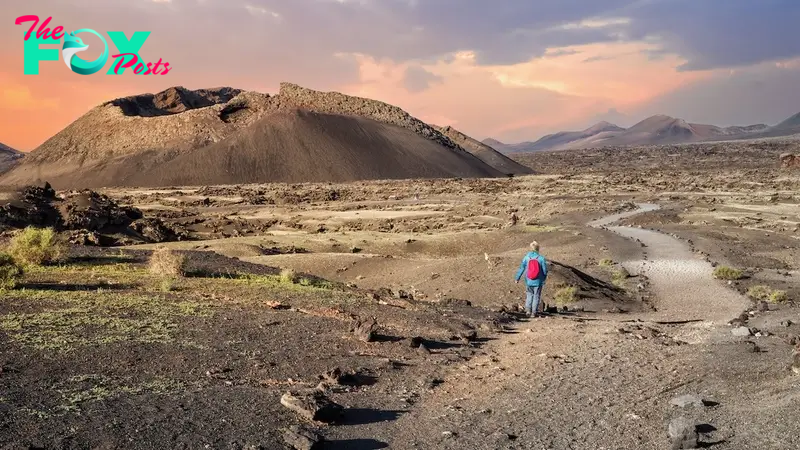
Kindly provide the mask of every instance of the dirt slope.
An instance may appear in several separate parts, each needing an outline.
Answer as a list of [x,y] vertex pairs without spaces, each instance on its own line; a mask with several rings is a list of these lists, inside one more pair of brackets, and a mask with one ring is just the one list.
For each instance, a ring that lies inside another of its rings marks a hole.
[[136,171],[123,175],[128,185],[148,186],[253,183],[265,179],[277,182],[299,182],[311,179],[322,181],[350,181],[368,179],[430,178],[461,177],[497,177],[498,172],[472,158],[450,150],[405,129],[364,118],[318,113],[297,109],[273,113],[247,129],[219,143],[189,152],[156,167],[146,173]]
[[520,175],[532,174],[535,173],[531,168],[520,164],[497,151],[489,145],[472,138],[449,126],[435,128],[463,148],[477,157],[487,164],[505,174]]
[[[378,101],[331,92],[320,92],[283,82],[279,94],[274,96],[224,87],[192,91],[177,86],[157,94],[146,94],[114,100],[94,108],[34,150],[24,163],[0,177],[0,185],[18,185],[47,180],[58,189],[132,185],[147,186],[179,179],[199,184],[286,181],[336,181],[381,178],[407,178],[501,176],[510,173],[523,173],[526,168],[502,157],[491,158],[501,163],[502,170],[496,170],[437,130],[399,108]],[[203,152],[196,151],[231,138],[225,145],[227,158],[223,161],[215,154],[211,160],[205,156],[221,150],[218,146]],[[169,167],[191,168],[195,172],[176,174],[161,165],[176,159]],[[263,119],[278,121],[272,125],[263,123],[251,130],[247,129]],[[314,117],[297,113],[298,109],[322,114]],[[318,167],[319,161],[327,161],[331,167]],[[235,167],[241,168],[233,177],[228,171]],[[351,128],[340,130],[333,123]],[[192,161],[196,156],[207,159]],[[242,152],[230,153],[231,148]]]

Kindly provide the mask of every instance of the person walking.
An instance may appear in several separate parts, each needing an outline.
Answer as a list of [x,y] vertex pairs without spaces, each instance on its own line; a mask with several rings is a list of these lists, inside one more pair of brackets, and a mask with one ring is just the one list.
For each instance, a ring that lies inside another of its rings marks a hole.
[[539,252],[539,242],[533,241],[530,245],[531,250],[523,258],[516,276],[515,283],[519,282],[524,273],[526,280],[526,296],[525,311],[528,317],[540,317],[538,310],[541,299],[542,291],[544,287],[548,272],[547,261]]

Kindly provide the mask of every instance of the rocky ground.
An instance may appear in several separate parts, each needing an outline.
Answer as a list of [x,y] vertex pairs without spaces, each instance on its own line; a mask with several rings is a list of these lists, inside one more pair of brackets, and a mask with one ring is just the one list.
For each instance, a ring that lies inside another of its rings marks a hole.
[[[66,234],[91,236],[72,248],[69,262],[28,271],[22,287],[0,295],[0,448],[312,448],[661,449],[676,444],[725,449],[792,449],[800,434],[795,418],[800,379],[791,367],[800,329],[798,269],[798,173],[781,169],[777,147],[759,153],[750,147],[726,155],[714,146],[689,149],[638,149],[621,164],[597,158],[597,151],[537,154],[521,160],[546,174],[505,179],[396,181],[331,184],[259,185],[105,190],[100,193],[62,193],[45,201],[12,194],[4,216],[44,218],[29,211],[58,211],[48,218]],[[544,294],[549,314],[543,319],[526,319],[516,312],[524,296],[512,279],[530,240],[538,240],[553,269]],[[167,287],[145,268],[150,250],[164,244],[188,255],[188,274]],[[786,301],[748,298],[754,285],[786,293]],[[132,224],[143,219],[172,232],[147,237]],[[714,267],[729,266],[743,271],[739,280],[717,280]],[[656,170],[652,157],[678,153],[669,170]],[[291,281],[277,274],[286,267],[298,273]],[[659,205],[652,212],[637,209],[641,203]],[[591,222],[614,214],[616,222]],[[4,223],[8,233],[20,224]]]

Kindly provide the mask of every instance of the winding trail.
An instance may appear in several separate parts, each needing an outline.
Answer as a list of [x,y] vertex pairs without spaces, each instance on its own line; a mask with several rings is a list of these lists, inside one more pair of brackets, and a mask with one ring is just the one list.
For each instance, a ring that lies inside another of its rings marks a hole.
[[653,204],[638,204],[638,210],[607,216],[588,223],[589,227],[607,229],[627,238],[636,240],[646,245],[645,259],[637,261],[627,261],[622,265],[631,272],[646,276],[650,281],[655,300],[656,311],[647,316],[654,320],[703,320],[716,325],[726,322],[740,315],[749,306],[749,301],[743,296],[725,286],[713,277],[713,266],[691,251],[690,247],[679,240],[660,232],[624,226],[610,226],[619,220],[646,212],[658,210],[660,206]]
[[[659,209],[658,205],[642,204],[637,210],[609,216],[586,224],[645,244],[643,259],[622,263],[631,272],[648,276],[655,299],[655,312],[605,316],[597,321],[539,320],[518,324],[517,330],[486,346],[485,353],[450,372],[441,387],[422,397],[412,410],[395,422],[389,432],[392,448],[433,448],[445,450],[548,449],[614,449],[657,450],[670,447],[665,426],[676,412],[669,400],[683,392],[711,392],[722,406],[710,416],[705,415],[697,419],[742,430],[738,442],[756,442],[751,448],[788,448],[791,432],[769,431],[765,438],[758,434],[745,436],[753,421],[752,405],[765,403],[741,398],[741,393],[730,389],[733,382],[748,392],[758,392],[760,380],[749,376],[752,369],[740,363],[752,357],[749,348],[744,352],[723,322],[738,316],[750,302],[712,276],[713,266],[693,253],[687,244],[660,232],[613,224],[624,218]],[[776,418],[770,413],[759,415],[760,430],[771,430]],[[692,323],[669,325],[645,323],[659,321],[688,321]],[[781,393],[792,392],[793,387],[782,387]],[[781,414],[791,408],[787,401]],[[638,320],[643,324],[621,323]],[[691,345],[672,345],[675,341]]]

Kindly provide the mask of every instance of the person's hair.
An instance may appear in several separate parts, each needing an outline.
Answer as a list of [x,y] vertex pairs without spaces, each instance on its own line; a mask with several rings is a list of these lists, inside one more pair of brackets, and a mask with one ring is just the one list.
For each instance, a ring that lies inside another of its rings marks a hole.
[[540,247],[539,248],[539,243],[536,241],[534,241],[530,243],[530,247],[533,251],[538,252]]

